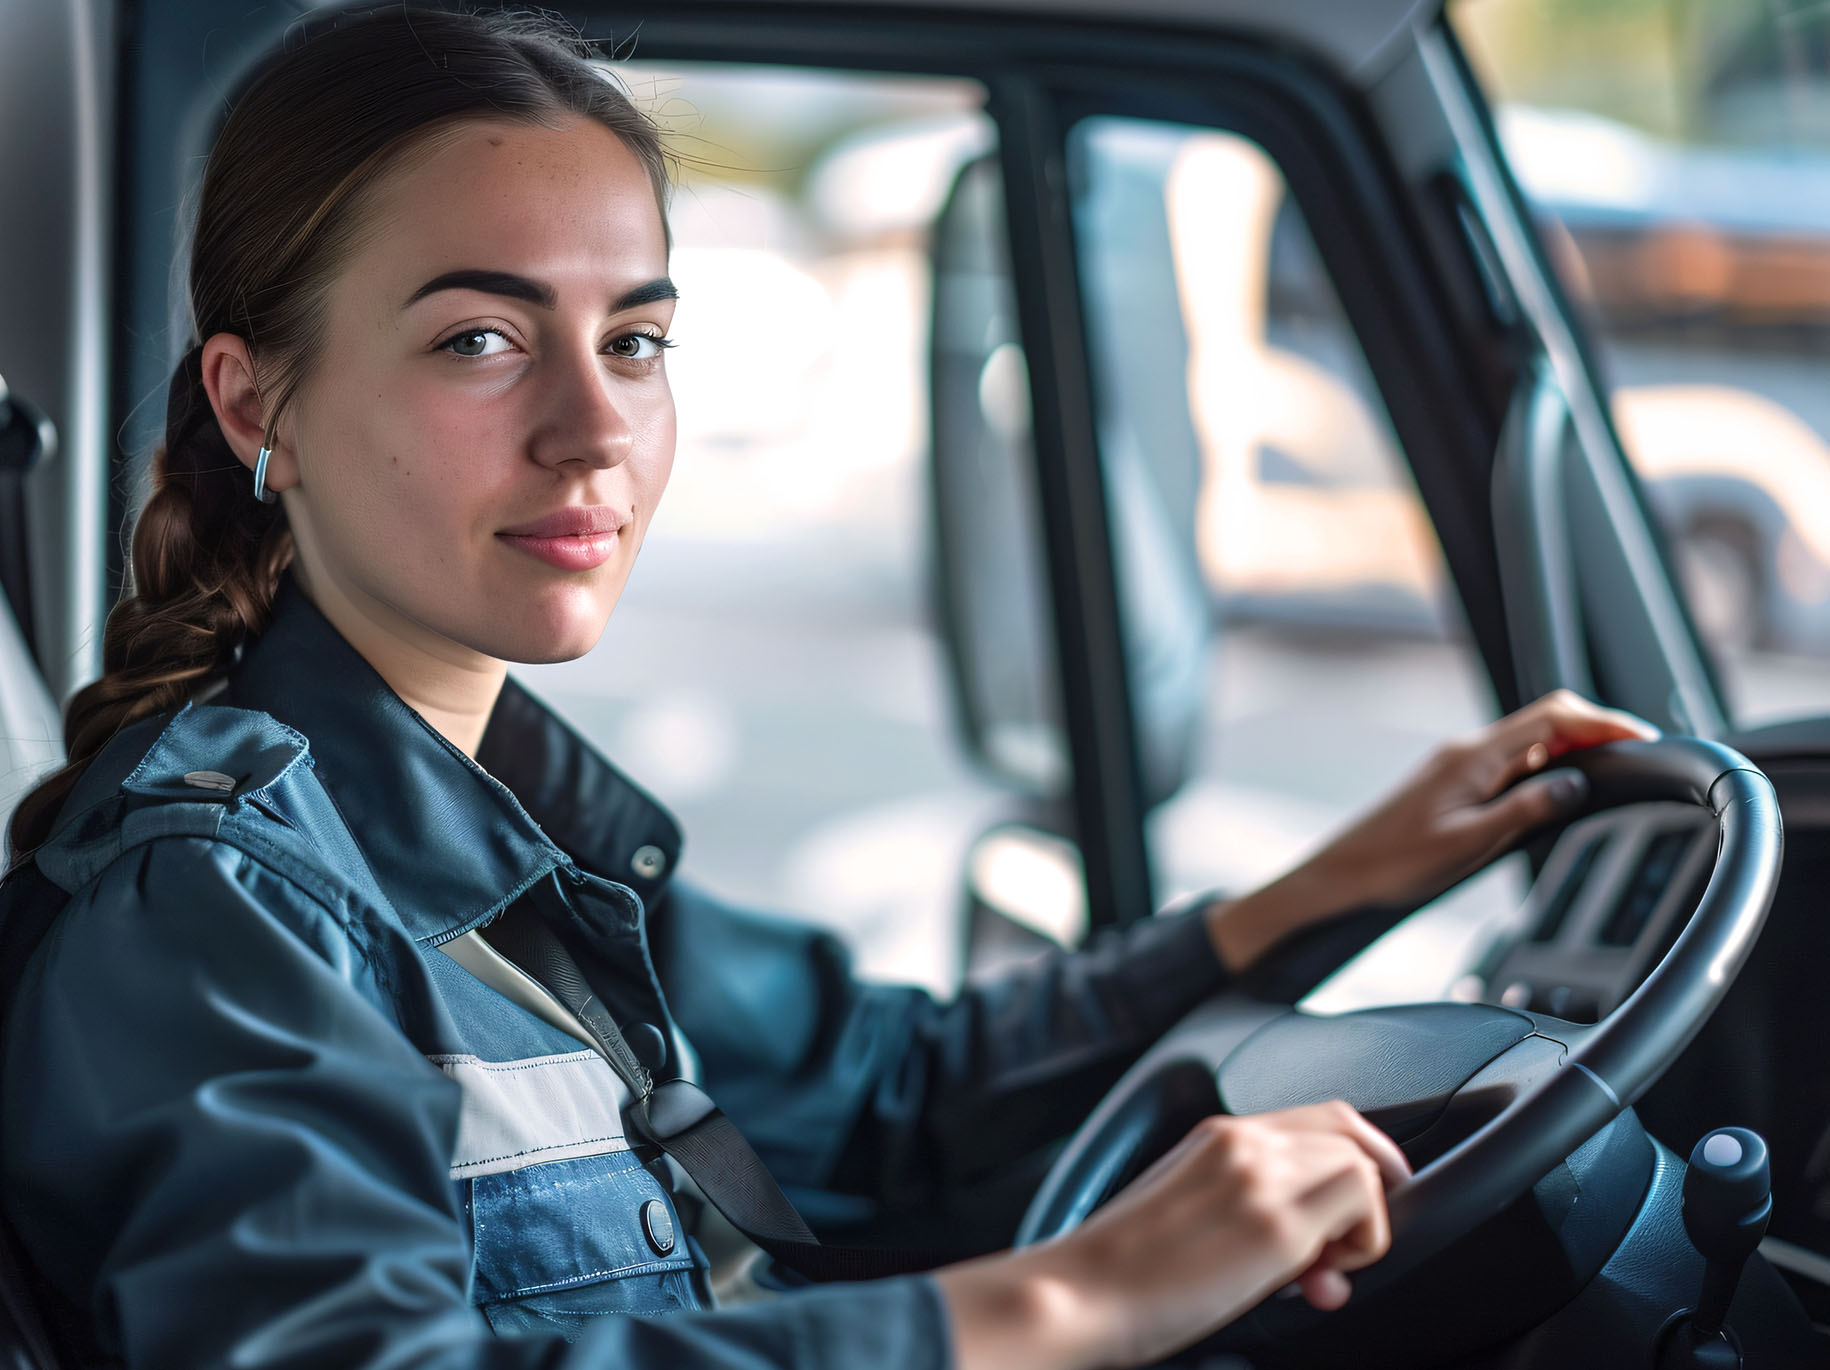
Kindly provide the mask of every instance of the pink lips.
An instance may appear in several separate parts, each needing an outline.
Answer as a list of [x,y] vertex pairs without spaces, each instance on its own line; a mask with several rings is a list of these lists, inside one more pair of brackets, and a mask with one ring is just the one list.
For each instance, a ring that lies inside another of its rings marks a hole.
[[628,516],[609,506],[569,506],[543,518],[497,534],[505,542],[562,570],[584,571],[593,569],[607,561],[615,551],[619,532]]

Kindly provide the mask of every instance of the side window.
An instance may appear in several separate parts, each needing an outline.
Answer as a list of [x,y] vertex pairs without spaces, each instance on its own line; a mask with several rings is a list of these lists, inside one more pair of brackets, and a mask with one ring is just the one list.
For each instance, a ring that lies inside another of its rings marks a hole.
[[[1252,141],[1223,132],[1130,119],[1091,118],[1071,130],[1076,233],[1122,594],[1128,614],[1196,620],[1210,641],[1192,662],[1133,650],[1133,694],[1154,808],[1147,830],[1159,894],[1248,888],[1277,874],[1442,739],[1492,718],[1491,694],[1462,624],[1439,548],[1360,348],[1277,165]],[[1514,907],[1514,877],[1498,868],[1402,928],[1320,993],[1333,1007],[1442,993],[1477,937]]]
[[1735,723],[1744,727],[1823,711],[1830,688],[1830,402],[1822,377],[1830,354],[1830,137],[1824,117],[1830,61],[1830,17],[1818,6],[1696,6],[1677,0],[1586,7],[1547,0],[1474,0],[1456,8],[1457,30],[1492,102],[1505,154],[1530,204],[1569,299],[1586,319],[1621,441],[1664,528],[1682,590],[1722,675]]
[[[636,99],[660,118],[681,164],[672,207],[672,275],[681,293],[667,365],[680,414],[677,463],[631,582],[600,646],[580,661],[523,671],[530,684],[683,819],[686,877],[744,903],[827,921],[851,943],[863,973],[951,990],[962,971],[964,866],[975,839],[996,820],[1007,793],[972,767],[957,737],[951,666],[935,622],[929,461],[930,231],[961,169],[995,146],[981,88],[968,82],[738,66],[617,67]],[[997,539],[1022,549],[1037,535],[1012,507]]]

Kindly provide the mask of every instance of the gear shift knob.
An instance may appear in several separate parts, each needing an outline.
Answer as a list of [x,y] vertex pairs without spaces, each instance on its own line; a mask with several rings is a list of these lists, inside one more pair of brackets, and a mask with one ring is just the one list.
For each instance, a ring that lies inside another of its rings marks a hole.
[[1746,1128],[1726,1127],[1707,1133],[1693,1149],[1683,1187],[1683,1223],[1692,1243],[1707,1262],[1740,1265],[1757,1248],[1766,1231],[1772,1210],[1770,1169],[1766,1144],[1758,1134]]
[[1707,1265],[1695,1308],[1669,1323],[1658,1362],[1662,1370],[1711,1370],[1741,1365],[1737,1344],[1723,1329],[1746,1260],[1756,1250],[1767,1229],[1772,1209],[1769,1159],[1765,1140],[1749,1129],[1729,1127],[1709,1132],[1693,1148],[1683,1186],[1683,1221],[1688,1237]]

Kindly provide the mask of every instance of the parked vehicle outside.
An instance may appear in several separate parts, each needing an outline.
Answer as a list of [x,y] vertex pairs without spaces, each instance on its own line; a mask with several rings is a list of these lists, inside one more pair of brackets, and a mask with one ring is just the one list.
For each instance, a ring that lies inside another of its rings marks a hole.
[[1825,16],[1820,10],[1721,4],[1567,5],[1554,0],[1470,0],[1455,11],[1473,63],[1499,102],[1495,121],[1515,175],[1543,230],[1547,255],[1573,305],[1590,323],[1596,362],[1611,388],[1614,423],[1656,509],[1700,627],[1746,724],[1797,716],[1830,690],[1830,392],[1822,383],[1830,356],[1830,143],[1824,119]]

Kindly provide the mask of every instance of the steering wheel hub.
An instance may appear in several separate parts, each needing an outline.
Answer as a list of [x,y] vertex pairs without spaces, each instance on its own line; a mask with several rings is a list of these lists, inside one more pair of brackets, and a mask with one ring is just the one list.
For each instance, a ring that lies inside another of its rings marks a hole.
[[1533,1019],[1509,1010],[1482,1005],[1441,1003],[1371,1009],[1333,1017],[1294,1012],[1261,1026],[1229,1056],[1218,1072],[1219,1100],[1224,1111],[1238,1116],[1343,1098],[1401,1145],[1425,1133],[1440,1117],[1458,1091],[1487,1064],[1537,1031]]

